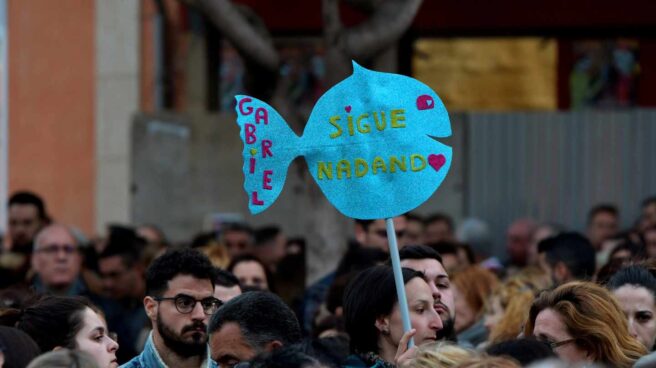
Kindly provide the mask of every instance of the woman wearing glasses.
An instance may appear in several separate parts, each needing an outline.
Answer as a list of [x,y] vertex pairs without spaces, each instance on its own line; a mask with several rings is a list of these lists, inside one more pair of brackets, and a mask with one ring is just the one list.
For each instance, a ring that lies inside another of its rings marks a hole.
[[104,318],[99,310],[85,298],[76,297],[46,296],[23,310],[12,309],[0,311],[0,324],[14,326],[28,334],[39,346],[43,353],[61,348],[76,349],[87,353],[92,356],[100,368],[113,368],[118,367],[116,352],[119,346],[116,341],[109,336]]
[[436,341],[438,332],[443,326],[439,316],[433,307],[434,301],[430,287],[423,279],[423,274],[406,268],[402,269],[411,323],[414,332],[404,333],[392,269],[388,266],[375,266],[356,275],[344,293],[344,308],[345,328],[350,337],[350,345],[351,355],[344,364],[344,368],[364,367],[377,368],[393,367],[401,362],[409,360],[415,351],[407,351],[407,343],[411,336],[417,346]]
[[561,359],[571,364],[601,363],[610,367],[623,368],[632,367],[635,362],[648,351],[630,334],[622,310],[609,291],[593,283],[576,281],[562,285],[553,290],[544,292],[535,299],[531,307],[528,320],[524,331],[526,335],[534,335],[540,340],[547,342]]

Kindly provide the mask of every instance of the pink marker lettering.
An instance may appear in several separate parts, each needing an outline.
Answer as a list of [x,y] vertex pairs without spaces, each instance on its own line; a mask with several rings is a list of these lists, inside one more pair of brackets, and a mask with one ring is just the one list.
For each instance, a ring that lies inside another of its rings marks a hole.
[[268,111],[264,108],[260,107],[259,109],[258,107],[255,113],[255,121],[258,125],[260,122],[260,120],[262,120],[266,126],[268,123]]
[[261,148],[262,146],[262,158],[266,158],[268,154],[268,156],[272,157],[273,155],[270,149],[272,146],[272,141],[270,140],[263,140],[262,143]]
[[253,109],[249,104],[246,108],[246,110],[244,110],[244,104],[252,101],[252,99],[248,97],[247,97],[240,100],[238,105],[240,113],[244,115],[248,115],[252,113],[253,111]]
[[253,191],[252,194],[252,204],[255,205],[263,205],[264,203],[264,201],[258,199],[258,196],[256,191]]
[[256,162],[255,158],[250,157],[250,165],[249,170],[250,174],[254,174],[255,170],[255,166]]
[[271,175],[273,175],[273,171],[271,170],[264,170],[263,177],[263,189],[270,190],[272,189],[272,186],[270,184],[272,180]]
[[247,144],[252,144],[256,142],[256,134],[255,136],[256,127],[255,125],[248,123],[246,124],[245,125],[245,139]]

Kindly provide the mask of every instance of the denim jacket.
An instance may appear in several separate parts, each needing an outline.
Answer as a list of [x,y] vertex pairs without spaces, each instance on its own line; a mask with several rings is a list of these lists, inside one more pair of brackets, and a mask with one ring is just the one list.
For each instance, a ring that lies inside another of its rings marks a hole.
[[[159,355],[154,345],[152,338],[152,331],[147,340],[142,353],[120,367],[121,368],[168,368]],[[202,368],[218,368],[217,365],[210,357],[208,348],[208,354]]]

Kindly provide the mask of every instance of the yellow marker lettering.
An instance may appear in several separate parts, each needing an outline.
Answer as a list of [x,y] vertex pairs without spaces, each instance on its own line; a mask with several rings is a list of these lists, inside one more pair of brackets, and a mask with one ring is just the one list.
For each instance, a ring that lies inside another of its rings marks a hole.
[[367,174],[368,170],[368,166],[367,161],[361,158],[357,158],[354,160],[355,168],[355,176],[358,178],[363,176]]
[[352,115],[351,117],[350,114],[347,118],[348,122],[348,127],[349,135],[352,136],[354,135],[354,127]]
[[356,121],[357,128],[358,132],[365,134],[366,133],[370,133],[371,129],[370,125],[365,121],[365,123],[361,123],[362,120],[368,118],[369,114],[368,113],[364,113],[359,116]]
[[337,131],[330,134],[329,137],[332,139],[336,138],[342,135],[342,130],[341,126],[337,123],[341,118],[338,116],[333,116],[329,118],[329,123],[334,126],[337,130]]
[[374,113],[375,123],[377,130],[380,131],[384,130],[386,127],[387,121],[386,123],[385,117],[385,113],[386,112],[382,111],[380,113],[381,116],[380,123],[379,122],[378,117],[376,113]]
[[401,121],[405,121],[405,109],[394,109],[396,110],[391,110],[391,127],[394,128],[402,128],[406,127],[405,123],[398,123]]
[[318,175],[317,173],[318,180],[322,180],[325,178],[329,179],[333,179],[333,168],[332,163],[328,162],[330,163],[320,162],[322,161],[318,162]]
[[400,156],[400,159],[395,156],[390,156],[390,165],[389,172],[391,173],[395,173],[398,167],[401,171],[405,172],[407,169],[406,161],[406,157],[404,156]]
[[351,178],[351,165],[349,161],[347,160],[340,160],[337,164],[337,179],[342,179],[342,178],[343,173],[345,173],[346,178],[349,179]]
[[[412,154],[410,157],[411,171],[415,172],[423,170],[426,166],[426,161],[422,154]],[[415,160],[419,160],[419,166],[415,165]]]
[[380,170],[384,172],[388,171],[387,170],[384,159],[380,156],[376,156],[373,161],[372,164],[372,171],[374,175],[377,174],[377,171]]

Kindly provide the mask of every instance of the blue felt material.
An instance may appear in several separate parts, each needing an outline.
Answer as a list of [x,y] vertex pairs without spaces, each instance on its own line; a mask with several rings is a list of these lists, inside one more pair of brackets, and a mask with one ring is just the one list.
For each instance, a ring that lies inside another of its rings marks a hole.
[[[297,156],[304,155],[310,172],[330,202],[341,212],[349,217],[363,219],[376,219],[393,217],[412,210],[429,198],[442,183],[451,165],[452,149],[434,139],[450,136],[451,132],[448,114],[437,94],[424,84],[412,78],[400,75],[372,71],[353,63],[354,73],[330,89],[319,99],[312,112],[302,137],[296,136],[278,113],[264,102],[248,96],[236,96],[238,121],[244,143],[244,186],[249,198],[249,208],[254,215],[268,208],[282,191],[289,163]],[[271,140],[270,156],[266,153],[264,140]],[[255,158],[255,166],[251,173],[251,158]],[[260,119],[255,118],[257,109],[261,109],[259,113]],[[265,170],[273,171],[265,175]]]

